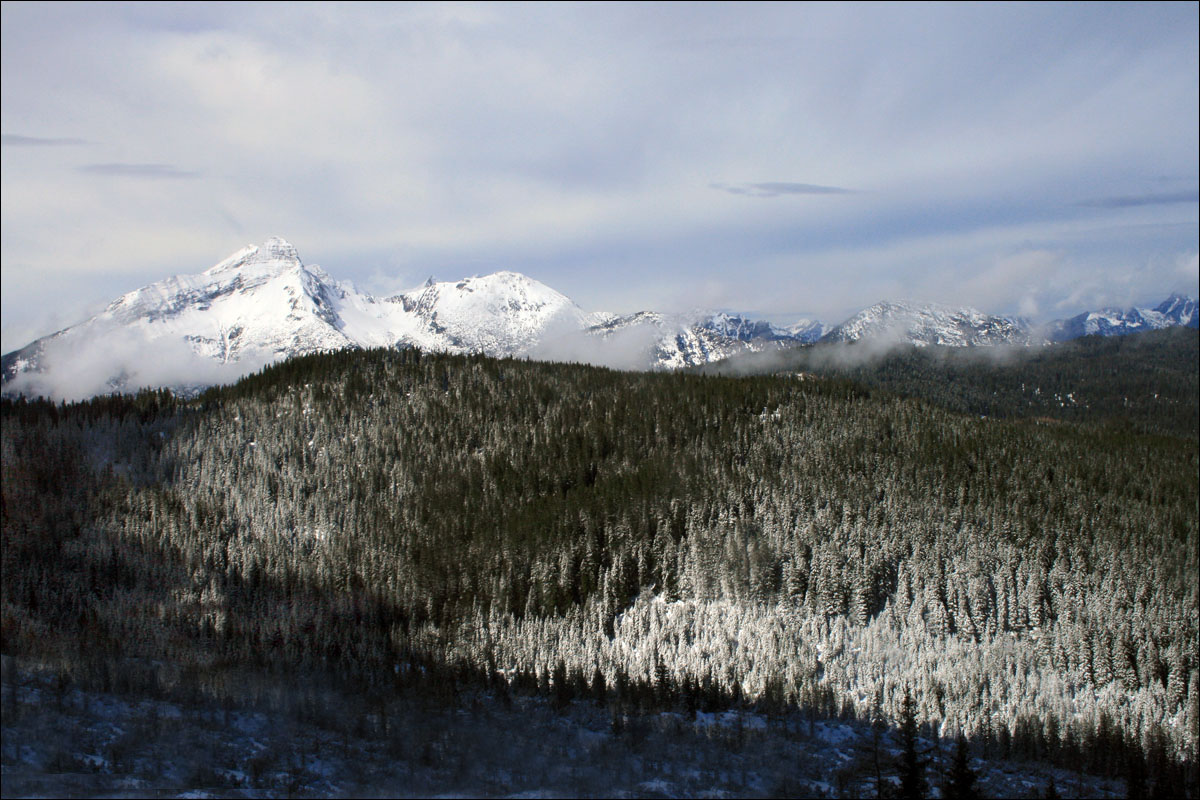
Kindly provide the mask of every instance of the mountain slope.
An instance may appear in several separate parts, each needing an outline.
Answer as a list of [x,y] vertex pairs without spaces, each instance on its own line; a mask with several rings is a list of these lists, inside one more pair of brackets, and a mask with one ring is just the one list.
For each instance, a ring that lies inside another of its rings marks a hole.
[[[323,670],[353,680],[368,715],[379,712],[371,687],[415,686],[428,697],[450,692],[425,678],[436,663],[517,690],[550,682],[561,706],[591,677],[617,718],[652,698],[675,714],[691,702],[701,711],[724,693],[738,705],[794,703],[867,719],[898,713],[910,688],[929,729],[981,738],[1005,729],[1015,754],[1046,753],[1044,730],[1113,731],[1109,743],[1071,733],[1098,756],[1115,752],[1115,741],[1163,741],[1162,752],[1195,753],[1196,737],[1188,688],[1196,645],[1197,439],[1140,435],[1103,426],[985,420],[834,380],[790,375],[736,380],[641,374],[479,357],[382,350],[305,356],[188,403],[166,395],[101,400],[69,408],[3,402],[6,646],[23,658],[79,656],[81,671],[109,653],[148,664],[173,659],[205,686],[242,685],[241,665],[254,665],[297,685]],[[1129,348],[1131,339],[1080,341],[1083,351]],[[1057,749],[1071,763],[1095,763],[1074,747]],[[904,348],[928,360],[932,349]]]
[[1178,327],[1111,337],[1088,337],[1006,352],[1001,356],[987,349],[938,346],[899,345],[880,352],[847,343],[824,343],[770,356],[753,356],[705,366],[699,372],[716,375],[797,374],[849,380],[865,386],[924,401],[952,411],[995,419],[1029,418],[1073,423],[1104,424],[1196,442],[1200,396],[1200,339],[1196,330]]

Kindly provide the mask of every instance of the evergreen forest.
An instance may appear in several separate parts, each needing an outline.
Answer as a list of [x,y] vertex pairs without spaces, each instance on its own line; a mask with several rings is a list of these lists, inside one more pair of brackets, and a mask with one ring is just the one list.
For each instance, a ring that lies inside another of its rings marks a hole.
[[391,350],[347,351],[296,358],[187,400],[162,391],[69,404],[3,399],[3,653],[89,680],[114,681],[133,664],[169,665],[176,680],[228,693],[250,672],[286,682],[331,675],[369,698],[414,688],[437,696],[474,684],[495,693],[540,692],[559,704],[587,696],[622,713],[658,707],[690,712],[752,706],[765,712],[880,719],[1018,758],[1077,765],[1165,796],[1196,796],[1200,709],[1198,546],[1197,332],[1188,330],[1058,345],[1018,362],[907,349],[857,364],[816,356],[810,347],[732,374],[626,373],[587,366]]

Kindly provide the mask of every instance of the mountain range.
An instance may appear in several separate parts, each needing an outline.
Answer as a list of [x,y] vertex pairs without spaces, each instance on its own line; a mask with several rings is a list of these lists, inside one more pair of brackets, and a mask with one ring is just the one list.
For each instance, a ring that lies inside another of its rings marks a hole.
[[98,315],[2,356],[4,392],[72,398],[141,386],[195,387],[230,380],[268,363],[303,354],[357,347],[416,347],[427,350],[587,362],[632,369],[674,369],[718,361],[739,354],[819,341],[885,340],[923,345],[1033,345],[1091,334],[1114,335],[1178,325],[1197,326],[1197,301],[1176,294],[1154,309],[1103,309],[1038,327],[1021,318],[989,315],[974,309],[905,302],[882,302],[863,310],[834,328],[806,318],[786,327],[725,312],[664,313],[645,311],[624,315],[586,311],[561,293],[519,273],[506,271],[449,282],[429,281],[414,290],[379,299],[302,261],[294,245],[274,237],[261,246],[249,245],[203,273],[172,277],[121,296]]
[[1083,313],[1065,320],[1055,321],[1046,327],[1045,334],[1050,341],[1063,341],[1089,335],[1112,336],[1176,326],[1197,328],[1200,321],[1195,300],[1178,294],[1173,294],[1154,309],[1134,308],[1123,309],[1109,308]]

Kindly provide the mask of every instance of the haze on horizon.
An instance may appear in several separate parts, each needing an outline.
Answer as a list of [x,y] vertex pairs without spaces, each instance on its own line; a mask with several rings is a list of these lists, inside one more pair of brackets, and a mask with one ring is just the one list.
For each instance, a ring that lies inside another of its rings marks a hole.
[[543,5],[5,4],[2,8],[0,290],[4,352],[86,317],[120,294],[173,274],[200,272],[246,244],[280,234],[295,243],[304,259],[379,295],[411,288],[431,275],[447,280],[509,268],[540,280],[590,310],[730,308],[784,321],[806,314],[833,323],[880,299],[904,297],[1047,319],[1105,305],[1155,304],[1172,291],[1197,294],[1200,227],[1200,8],[1195,3],[1154,5]]

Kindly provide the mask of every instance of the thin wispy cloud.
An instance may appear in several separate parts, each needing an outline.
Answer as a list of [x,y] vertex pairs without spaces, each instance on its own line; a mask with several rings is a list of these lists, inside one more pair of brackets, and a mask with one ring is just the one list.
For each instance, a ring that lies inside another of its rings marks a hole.
[[0,136],[0,143],[4,146],[24,147],[59,146],[72,146],[89,144],[86,140],[75,138],[40,137],[5,133]]
[[77,168],[79,172],[87,174],[108,176],[153,179],[168,179],[193,178],[198,177],[199,173],[181,169],[169,164],[109,163],[83,165]]
[[841,187],[791,182],[760,182],[738,184],[716,183],[709,184],[711,188],[737,195],[765,198],[769,198],[787,195],[830,195],[853,194],[856,190]]
[[697,48],[716,48],[725,49],[744,48],[756,50],[763,50],[776,48],[795,47],[796,41],[795,37],[775,36],[716,36],[707,38],[687,39],[674,39],[666,42],[664,46],[674,48],[693,50]]
[[1093,199],[1081,203],[1082,206],[1096,208],[1129,208],[1133,207],[1200,202],[1200,188],[1186,191],[1110,197]]

